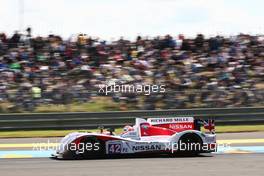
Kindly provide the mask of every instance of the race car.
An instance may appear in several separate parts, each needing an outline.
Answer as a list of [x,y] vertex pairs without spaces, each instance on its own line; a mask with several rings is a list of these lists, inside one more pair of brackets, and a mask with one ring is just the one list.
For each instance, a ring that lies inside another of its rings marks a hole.
[[[60,159],[74,159],[97,158],[112,157],[116,156],[143,155],[143,156],[148,154],[152,155],[156,154],[175,155],[179,154],[188,155],[196,155],[202,153],[208,153],[216,151],[216,136],[214,132],[214,124],[213,120],[204,121],[190,117],[172,117],[168,118],[147,118],[149,119],[136,118],[135,126],[124,126],[122,134],[116,135],[111,131],[104,132],[102,129],[100,133],[78,132],[70,133],[62,139],[53,157]],[[201,126],[208,130],[206,132],[201,132]]]

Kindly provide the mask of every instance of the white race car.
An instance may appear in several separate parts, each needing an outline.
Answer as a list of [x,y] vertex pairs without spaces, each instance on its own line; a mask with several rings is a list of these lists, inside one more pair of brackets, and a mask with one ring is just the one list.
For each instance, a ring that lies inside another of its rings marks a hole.
[[[136,122],[134,126],[125,126],[122,135],[115,135],[111,132],[103,132],[103,130],[99,133],[77,132],[71,133],[63,138],[56,152],[52,157],[63,159],[72,159],[95,158],[121,156],[134,155],[159,154],[173,155],[177,154],[192,155],[196,155],[200,153],[208,153],[216,151],[216,136],[214,132],[214,125],[213,120],[204,121],[196,119],[192,117],[174,117],[170,118],[150,118],[146,120],[141,118],[136,118]],[[203,125],[207,132],[203,132],[199,129]]]

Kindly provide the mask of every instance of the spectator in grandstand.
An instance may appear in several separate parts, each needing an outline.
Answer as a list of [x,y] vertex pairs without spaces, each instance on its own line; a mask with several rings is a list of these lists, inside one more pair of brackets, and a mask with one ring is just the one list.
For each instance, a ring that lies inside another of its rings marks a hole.
[[207,38],[200,33],[195,39],[185,38],[182,34],[176,39],[169,35],[163,37],[149,38],[137,37],[136,41],[129,41],[122,38],[110,43],[89,37],[81,33],[76,39],[64,40],[60,36],[52,35],[45,37],[32,37],[31,30],[29,27],[25,35],[16,32],[13,36],[9,37],[2,33],[0,37],[0,100],[16,102],[15,96],[21,98],[21,94],[32,94],[25,99],[39,103],[70,103],[74,101],[88,102],[92,97],[106,96],[98,93],[98,85],[114,82],[120,84],[144,85],[151,84],[165,85],[166,93],[156,93],[149,96],[140,94],[118,93],[109,94],[115,101],[123,103],[125,107],[129,107],[149,109],[166,108],[217,107],[240,106],[249,106],[263,103],[263,95],[264,53],[263,49],[264,41],[262,36],[239,35],[234,37],[225,38],[220,36]]

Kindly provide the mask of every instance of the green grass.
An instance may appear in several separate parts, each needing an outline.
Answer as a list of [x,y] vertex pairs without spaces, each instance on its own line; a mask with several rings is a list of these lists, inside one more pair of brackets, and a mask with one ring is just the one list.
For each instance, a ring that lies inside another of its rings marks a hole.
[[249,132],[264,131],[264,125],[235,125],[233,126],[216,126],[216,132],[219,133],[223,133],[238,132]]
[[[44,130],[24,131],[1,131],[0,134],[0,138],[13,138],[32,137],[60,137],[64,136],[69,133],[79,131],[84,131],[95,132],[100,130],[95,129],[93,130]],[[264,125],[240,125],[238,126],[217,126],[216,129],[216,133],[221,133],[240,132],[247,132],[264,131]],[[115,128],[115,133],[120,134],[122,130],[122,128],[117,128],[116,130]]]
[[[81,132],[99,132],[99,130],[98,129],[88,130],[82,129],[84,130],[42,130],[24,131],[0,131],[0,138],[21,138],[26,137],[24,138],[43,137],[61,137],[66,135],[69,133],[78,131]],[[122,130],[122,128],[117,128],[116,130],[115,128],[115,133],[120,134]]]

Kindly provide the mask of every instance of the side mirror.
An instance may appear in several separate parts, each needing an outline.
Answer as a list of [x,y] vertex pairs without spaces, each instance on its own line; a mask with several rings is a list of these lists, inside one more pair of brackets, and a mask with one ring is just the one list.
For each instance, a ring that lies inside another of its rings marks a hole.
[[104,127],[103,125],[99,125],[98,128],[100,131],[100,133],[103,133]]
[[108,130],[110,133],[110,135],[113,135],[113,132],[115,132],[115,129],[113,128],[109,128]]

